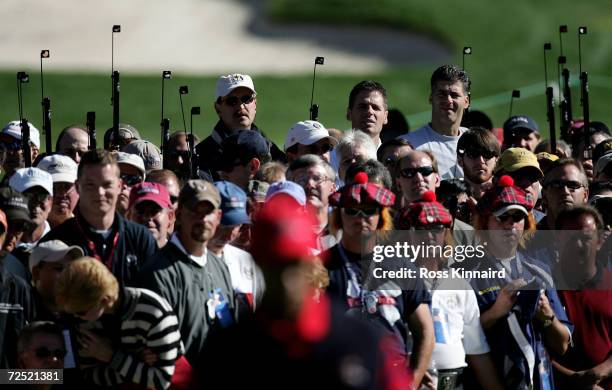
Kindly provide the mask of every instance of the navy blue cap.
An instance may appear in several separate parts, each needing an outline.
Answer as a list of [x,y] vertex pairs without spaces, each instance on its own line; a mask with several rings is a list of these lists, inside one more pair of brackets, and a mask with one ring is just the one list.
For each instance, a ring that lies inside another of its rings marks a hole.
[[240,130],[235,134],[233,134],[223,140],[221,147],[223,151],[223,157],[222,166],[225,168],[231,168],[239,164],[239,163],[244,164],[254,158],[264,156],[270,154],[270,147],[267,141],[258,131],[250,130]]
[[233,183],[228,181],[218,181],[213,184],[219,191],[221,198],[221,203],[220,207],[222,211],[221,225],[227,226],[231,226],[251,223],[246,211],[247,197],[245,192],[239,187]]
[[539,133],[539,129],[537,123],[531,117],[524,115],[516,115],[518,116],[513,116],[507,119],[503,125],[504,139],[509,138],[516,136],[520,129],[524,129],[528,130],[532,132]]

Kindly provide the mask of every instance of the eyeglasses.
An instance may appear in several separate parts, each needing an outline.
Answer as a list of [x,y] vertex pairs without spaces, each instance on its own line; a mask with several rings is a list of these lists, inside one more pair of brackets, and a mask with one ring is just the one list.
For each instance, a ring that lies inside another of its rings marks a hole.
[[312,182],[315,186],[317,186],[324,182],[331,179],[326,176],[320,175],[314,175],[312,176],[301,176],[297,178],[295,178],[294,182],[295,182],[304,188],[308,183]]
[[46,359],[50,357],[54,357],[58,359],[62,359],[66,356],[67,352],[66,350],[62,349],[49,350],[49,349],[45,347],[41,347],[34,350],[36,357],[42,359]]
[[344,212],[346,215],[355,217],[356,216],[361,216],[366,218],[369,217],[373,216],[379,213],[379,208],[377,207],[373,207],[375,208],[343,208]]
[[401,170],[400,173],[401,177],[406,178],[411,178],[415,177],[417,173],[419,173],[424,177],[428,176],[435,172],[435,171],[432,166],[423,166],[425,167],[411,168],[406,168]]
[[441,224],[434,224],[430,225],[420,225],[416,226],[411,230],[422,231],[430,231],[435,233],[439,233],[443,231],[446,227],[445,225]]
[[581,182],[570,180],[553,180],[545,184],[545,188],[562,189],[566,187],[572,191],[574,191],[584,186],[580,183]]
[[189,161],[190,151],[189,151],[172,150],[167,152],[167,158],[173,160],[177,160],[180,156],[183,160],[184,161]]
[[482,149],[468,149],[462,152],[462,154],[470,158],[475,159],[476,159],[482,156],[485,160],[488,160],[497,156],[494,152]]
[[242,105],[243,104],[248,104],[252,103],[255,98],[255,95],[247,95],[243,96],[230,96],[224,99],[223,98],[223,103],[227,105],[227,106],[234,107],[238,105],[238,104]]
[[526,216],[524,213],[520,212],[509,212],[495,217],[497,221],[501,223],[506,223],[510,218],[515,223],[517,223],[524,219]]
[[120,177],[124,184],[128,185],[129,186],[133,186],[139,183],[143,182],[143,177],[139,175],[121,174]]

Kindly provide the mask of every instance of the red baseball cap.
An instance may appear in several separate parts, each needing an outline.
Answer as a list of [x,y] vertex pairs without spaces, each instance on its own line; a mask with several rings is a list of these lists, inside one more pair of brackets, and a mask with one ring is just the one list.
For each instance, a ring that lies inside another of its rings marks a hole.
[[136,184],[132,187],[129,198],[129,208],[138,204],[144,201],[151,201],[157,204],[163,209],[167,209],[172,207],[168,190],[165,186],[158,183],[146,182]]

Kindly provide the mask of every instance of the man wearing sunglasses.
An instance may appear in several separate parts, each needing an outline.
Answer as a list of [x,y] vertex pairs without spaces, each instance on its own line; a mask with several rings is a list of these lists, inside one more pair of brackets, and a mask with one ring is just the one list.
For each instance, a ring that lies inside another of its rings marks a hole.
[[[171,134],[164,152],[163,161],[164,168],[173,171],[182,182],[186,181],[191,178],[190,163],[189,159],[190,155],[187,134],[183,131],[177,131]],[[200,143],[198,138],[194,133],[194,143],[196,144]]]
[[328,163],[330,162],[330,154],[333,149],[339,143],[336,139],[330,136],[328,131],[320,122],[309,120],[297,122],[290,128],[285,139],[284,150],[287,156],[288,164],[303,155],[310,154],[318,155]]
[[430,191],[435,191],[440,185],[440,176],[438,173],[438,167],[437,162],[433,156],[428,152],[415,150],[410,152],[399,161],[398,168],[397,182],[402,192],[405,204],[407,205],[420,199],[425,192]]
[[216,100],[213,107],[220,118],[213,130],[211,135],[195,147],[199,157],[199,167],[202,172],[215,180],[220,180],[217,172],[221,169],[218,165],[223,153],[222,141],[239,130],[252,130],[261,134],[269,145],[270,152],[273,160],[277,161],[286,162],[286,156],[273,142],[268,139],[254,123],[257,109],[257,95],[252,78],[248,75],[238,74],[220,75],[216,85]]
[[493,133],[483,128],[473,128],[463,134],[459,139],[457,146],[457,161],[464,171],[464,178],[469,190],[474,198],[478,200],[486,190],[492,186],[493,172],[500,153],[500,145]]
[[[20,121],[11,121],[4,127],[0,133],[0,142],[6,151],[6,157],[2,168],[4,169],[5,175],[0,186],[6,186],[9,179],[16,170],[25,167],[22,145],[22,137]],[[36,127],[29,123],[30,133],[30,149],[33,162],[39,154],[40,146],[40,133]]]
[[124,216],[129,206],[129,200],[131,188],[137,184],[142,183],[145,179],[145,175],[146,173],[144,161],[139,155],[122,152],[114,152],[116,157],[120,172],[120,177],[122,185],[117,204],[117,212]]
[[[62,330],[57,324],[49,321],[37,321],[31,323],[22,330],[17,341],[18,365],[19,369],[64,369],[64,359],[67,353]],[[50,383],[37,388],[49,389],[53,387]]]
[[542,195],[547,214],[538,224],[538,230],[548,229],[553,230],[555,226],[555,221],[558,215],[564,210],[569,209],[577,205],[586,205],[589,193],[587,176],[580,162],[573,159],[564,158],[554,162],[544,178]]
[[460,178],[464,176],[461,168],[457,163],[456,151],[458,139],[467,129],[460,126],[464,111],[470,106],[470,89],[471,81],[467,73],[456,65],[443,65],[433,72],[430,83],[431,89],[429,100],[432,107],[431,122],[424,126],[403,136],[416,150],[430,151],[438,159],[440,176],[444,179]]
[[57,154],[42,158],[37,167],[49,173],[53,180],[53,204],[48,219],[51,228],[58,226],[74,216],[73,212],[79,200],[79,196],[76,190],[75,182],[77,178],[77,170],[78,166],[73,159],[67,156]]

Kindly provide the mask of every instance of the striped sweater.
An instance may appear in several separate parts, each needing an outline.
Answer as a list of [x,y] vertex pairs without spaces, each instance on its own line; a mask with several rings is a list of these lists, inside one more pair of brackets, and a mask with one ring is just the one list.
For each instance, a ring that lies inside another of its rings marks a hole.
[[[80,363],[86,380],[91,381],[97,385],[102,386],[114,387],[122,383],[134,383],[146,388],[165,389],[169,387],[177,359],[184,354],[177,318],[172,309],[165,299],[150,290],[126,287],[122,292],[120,306],[116,313],[104,316],[93,324],[91,331],[99,333],[104,337],[110,337],[113,345],[114,354],[110,363],[102,363],[91,358],[81,357]],[[146,347],[159,357],[156,362],[150,366],[143,362],[139,356]]]

